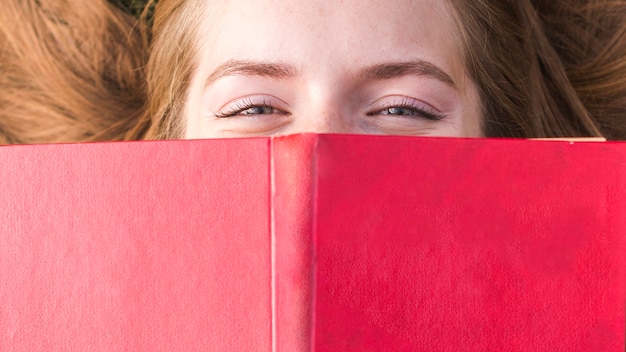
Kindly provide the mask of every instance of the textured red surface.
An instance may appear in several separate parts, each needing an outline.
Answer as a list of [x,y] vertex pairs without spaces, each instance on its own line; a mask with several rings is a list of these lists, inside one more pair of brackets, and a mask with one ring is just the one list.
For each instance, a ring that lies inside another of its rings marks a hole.
[[311,351],[312,341],[311,331],[312,327],[312,278],[314,274],[312,228],[314,219],[313,181],[315,177],[314,163],[316,156],[317,135],[298,135],[274,140],[272,149],[273,161],[273,227],[272,231],[273,239],[274,276],[273,280],[274,296],[273,304],[275,317],[274,322],[275,350],[299,352]]
[[316,242],[315,311],[315,351],[624,351],[624,317],[626,297],[626,150],[624,145],[513,141],[497,141],[356,137],[349,139],[327,136],[318,141],[315,230]]
[[146,351],[233,350],[233,346],[242,351],[271,350],[270,316],[269,149],[269,140],[142,143],[0,147],[0,249],[0,351]]
[[271,351],[624,351],[626,288],[626,150],[625,144],[439,139],[398,137],[301,135],[274,139],[151,142],[0,147],[0,351],[50,350]]

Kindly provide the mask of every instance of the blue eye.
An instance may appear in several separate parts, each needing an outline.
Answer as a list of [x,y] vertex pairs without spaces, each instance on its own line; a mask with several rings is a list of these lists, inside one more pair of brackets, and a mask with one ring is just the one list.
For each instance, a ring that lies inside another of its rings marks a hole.
[[236,113],[236,114],[243,115],[258,115],[271,114],[277,112],[275,111],[277,110],[270,106],[252,106],[247,108]]
[[428,105],[412,98],[407,97],[403,97],[400,99],[384,104],[382,108],[367,114],[369,116],[381,115],[386,116],[396,117],[419,118],[436,121],[443,119],[444,115],[440,113]]
[[405,116],[413,116],[420,115],[419,112],[414,109],[402,107],[391,107],[386,109],[385,109],[380,112],[381,115],[386,115]]
[[264,115],[279,114],[283,112],[277,109],[272,106],[271,102],[264,100],[257,102],[253,102],[251,98],[245,98],[231,104],[222,111],[215,113],[214,112],[214,116],[220,118],[225,118],[239,116],[247,116]]

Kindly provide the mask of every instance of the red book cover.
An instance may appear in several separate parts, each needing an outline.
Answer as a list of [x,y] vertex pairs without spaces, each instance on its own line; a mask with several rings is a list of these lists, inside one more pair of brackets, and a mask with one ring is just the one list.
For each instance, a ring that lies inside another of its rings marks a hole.
[[0,351],[94,350],[185,351],[190,350],[253,351],[624,351],[626,299],[626,145],[618,143],[582,143],[506,140],[321,135],[300,135],[287,137],[229,140],[146,142],[0,147],[0,155]]

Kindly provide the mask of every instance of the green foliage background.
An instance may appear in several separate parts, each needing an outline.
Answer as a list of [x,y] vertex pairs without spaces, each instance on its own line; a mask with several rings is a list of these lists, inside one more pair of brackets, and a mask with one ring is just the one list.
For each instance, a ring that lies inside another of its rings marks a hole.
[[[149,0],[108,0],[123,10],[137,17],[139,17]],[[149,9],[148,18],[150,18],[153,9]],[[158,1],[154,1],[154,5]]]

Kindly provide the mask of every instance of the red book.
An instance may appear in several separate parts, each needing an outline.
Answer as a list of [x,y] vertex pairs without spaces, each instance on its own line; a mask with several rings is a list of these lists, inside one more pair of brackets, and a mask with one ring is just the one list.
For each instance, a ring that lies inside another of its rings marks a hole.
[[214,351],[616,351],[625,350],[626,274],[626,144],[501,140],[319,135],[300,135],[287,137],[229,140],[142,142],[0,147],[0,351],[94,350],[171,351],[207,350]]

